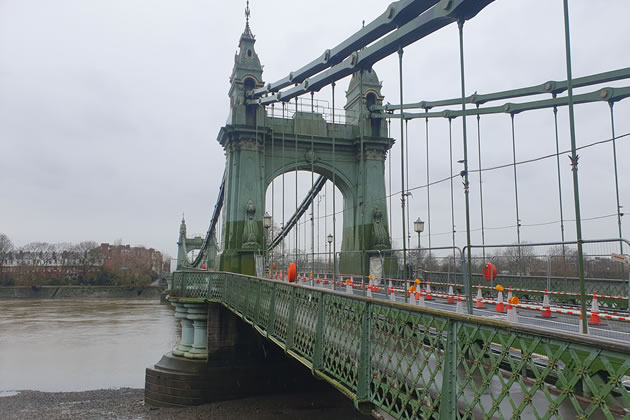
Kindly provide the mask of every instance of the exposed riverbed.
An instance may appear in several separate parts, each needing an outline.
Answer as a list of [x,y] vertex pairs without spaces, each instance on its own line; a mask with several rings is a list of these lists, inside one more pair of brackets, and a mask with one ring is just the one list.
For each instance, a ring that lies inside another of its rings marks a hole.
[[134,300],[103,299],[99,300],[16,300],[0,301],[0,418],[5,419],[65,419],[70,418],[93,419],[111,418],[122,419],[160,419],[203,418],[230,419],[250,418],[255,419],[344,419],[361,418],[350,401],[335,391],[313,394],[282,394],[209,404],[203,406],[180,409],[154,409],[143,405],[144,369],[155,363],[174,346],[178,335],[178,326],[171,307],[156,300]]

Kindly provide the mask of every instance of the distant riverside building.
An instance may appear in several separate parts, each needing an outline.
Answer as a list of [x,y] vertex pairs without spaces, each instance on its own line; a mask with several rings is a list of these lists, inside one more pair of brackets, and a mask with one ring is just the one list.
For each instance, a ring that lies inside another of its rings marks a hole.
[[48,283],[57,281],[78,280],[79,282],[94,278],[104,271],[116,274],[125,273],[137,273],[153,277],[170,271],[170,260],[164,261],[161,253],[152,248],[138,247],[132,247],[128,245],[111,245],[103,242],[100,246],[83,247],[79,246],[68,246],[65,250],[63,245],[42,244],[38,246],[31,246],[29,250],[17,250],[6,253],[0,261],[0,280],[10,278],[17,280],[29,280],[37,282]]
[[132,247],[129,245],[111,245],[107,243],[101,243],[100,250],[104,260],[102,265],[105,269],[112,270],[125,270],[133,267],[147,269],[151,272],[160,275],[166,272],[170,271],[170,261],[164,261],[161,253],[152,248],[138,247]]

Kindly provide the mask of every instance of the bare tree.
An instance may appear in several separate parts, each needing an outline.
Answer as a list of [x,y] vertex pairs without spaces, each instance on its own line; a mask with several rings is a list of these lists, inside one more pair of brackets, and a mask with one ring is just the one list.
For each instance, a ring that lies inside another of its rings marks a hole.
[[9,237],[5,234],[4,233],[0,233],[0,266],[4,264],[5,261],[8,257],[10,252],[12,252],[14,248],[12,242]]

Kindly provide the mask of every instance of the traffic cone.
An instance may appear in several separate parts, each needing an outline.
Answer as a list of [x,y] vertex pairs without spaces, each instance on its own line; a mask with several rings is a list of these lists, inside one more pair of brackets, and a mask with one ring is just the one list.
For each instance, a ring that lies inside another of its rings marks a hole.
[[395,293],[393,285],[391,280],[390,278],[388,290],[389,298],[392,301],[396,301],[394,292]]
[[460,294],[459,292],[457,296],[456,313],[463,314],[464,312],[463,306]]
[[411,290],[409,294],[409,304],[416,306],[415,290]]
[[430,284],[427,281],[426,285],[425,294],[425,300],[432,300],[432,296]]
[[509,303],[513,295],[512,294],[512,288],[510,285],[508,292],[507,298],[507,302]]
[[366,296],[370,298],[374,297],[372,295],[372,286],[370,285],[369,284],[367,288],[366,295]]
[[543,309],[541,313],[541,317],[544,318],[553,318],[550,308],[550,302],[547,289],[545,289],[545,291],[543,301]]
[[510,322],[514,323],[518,323],[518,317],[516,309],[516,307],[511,303],[512,301],[513,300],[509,299],[507,305],[507,321]]
[[455,303],[455,299],[452,285],[449,285],[448,292],[447,304],[453,304]]
[[351,295],[353,294],[352,283],[352,282],[349,278],[346,282],[346,293]]
[[424,307],[425,307],[425,298],[424,293],[422,289],[421,290],[420,288],[418,293],[416,293],[417,302],[417,306]]
[[500,312],[501,313],[505,312],[505,309],[503,300],[503,296],[502,291],[499,291],[498,294],[496,306],[496,312]]
[[597,294],[598,293],[594,292],[593,297],[591,312],[591,316],[588,321],[589,325],[600,325],[602,324],[601,319],[599,315],[599,308],[597,298]]
[[482,302],[483,297],[481,287],[481,285],[479,285],[477,295],[475,307],[478,308],[484,308],[484,306]]

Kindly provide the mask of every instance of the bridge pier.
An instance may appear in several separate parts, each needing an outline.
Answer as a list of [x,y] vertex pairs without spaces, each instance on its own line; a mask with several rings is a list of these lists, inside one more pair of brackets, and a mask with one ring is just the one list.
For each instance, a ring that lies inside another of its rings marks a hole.
[[171,303],[176,309],[175,316],[182,323],[182,333],[179,344],[154,366],[146,369],[145,390],[145,404],[166,407],[187,406],[276,392],[296,392],[323,389],[328,385],[315,379],[310,372],[293,359],[288,357],[275,345],[267,341],[250,326],[222,305],[215,303],[180,303],[177,298],[171,298]]

